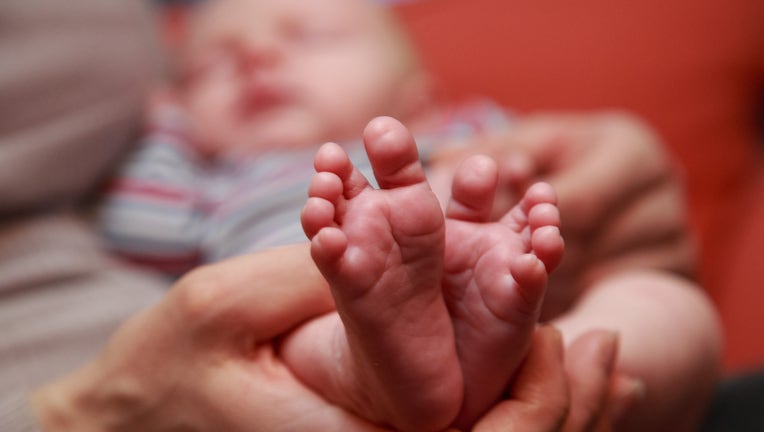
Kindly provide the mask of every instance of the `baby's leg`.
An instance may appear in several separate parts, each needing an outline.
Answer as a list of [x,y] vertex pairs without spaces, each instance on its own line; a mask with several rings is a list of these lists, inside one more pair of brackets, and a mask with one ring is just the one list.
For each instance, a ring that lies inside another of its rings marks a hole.
[[590,329],[608,329],[618,333],[619,339],[619,353],[615,368],[617,372],[640,380],[643,387],[631,390],[642,393],[642,398],[613,428],[620,431],[690,431],[697,430],[719,373],[721,347],[720,326],[713,306],[700,287],[683,278],[659,270],[635,269],[601,278],[584,293],[573,309],[552,321],[560,329],[567,344]]
[[498,399],[526,353],[530,338],[536,325],[546,286],[547,275],[559,262],[564,247],[559,230],[559,213],[555,205],[556,195],[548,184],[536,184],[530,188],[520,202],[497,222],[488,222],[497,181],[495,164],[487,157],[475,157],[465,161],[456,173],[451,200],[447,209],[446,259],[443,285],[445,298],[452,317],[465,388],[464,403],[455,426],[468,427]]
[[443,266],[445,222],[441,207],[426,181],[413,138],[401,123],[389,118],[378,118],[370,123],[364,134],[366,149],[380,188],[375,190],[353,166],[340,146],[328,144],[319,149],[315,163],[317,170],[302,217],[303,226],[310,239],[313,259],[330,285],[342,323],[334,316],[327,316],[311,326],[300,340],[293,337],[285,355],[299,377],[334,401],[346,406],[373,420],[390,422],[395,428],[415,430],[442,429],[454,419],[462,400],[462,383],[450,319],[441,291]]

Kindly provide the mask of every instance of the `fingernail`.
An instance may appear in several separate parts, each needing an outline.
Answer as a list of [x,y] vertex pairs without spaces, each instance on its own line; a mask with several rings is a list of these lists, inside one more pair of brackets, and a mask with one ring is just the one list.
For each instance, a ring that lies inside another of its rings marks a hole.
[[618,343],[619,335],[616,331],[603,331],[598,348],[598,355],[601,362],[606,371],[609,373],[614,369],[618,350]]
[[611,420],[615,423],[623,418],[628,412],[632,408],[639,402],[645,399],[647,392],[647,387],[644,381],[640,379],[631,377],[622,377],[618,393],[614,395],[610,411]]

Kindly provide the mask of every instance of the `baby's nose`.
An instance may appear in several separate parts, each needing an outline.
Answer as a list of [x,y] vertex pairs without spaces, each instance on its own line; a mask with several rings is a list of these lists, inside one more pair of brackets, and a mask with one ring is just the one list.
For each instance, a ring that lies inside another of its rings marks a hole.
[[241,45],[239,54],[241,68],[247,73],[275,66],[280,60],[282,55],[277,43],[270,41],[259,41],[257,42],[249,42]]

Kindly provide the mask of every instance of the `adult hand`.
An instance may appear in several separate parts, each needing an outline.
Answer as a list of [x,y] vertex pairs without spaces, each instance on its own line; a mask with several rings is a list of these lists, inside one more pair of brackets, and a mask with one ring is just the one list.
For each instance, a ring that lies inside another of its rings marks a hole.
[[549,432],[562,430],[562,426],[567,419],[570,406],[570,395],[564,365],[562,337],[557,330],[549,326],[539,327],[534,335],[528,355],[508,391],[512,398],[501,402],[488,412],[472,429],[476,432],[505,431],[521,431],[528,430]]
[[694,272],[692,248],[685,224],[683,197],[679,172],[661,148],[659,141],[643,123],[625,114],[604,113],[587,115],[538,115],[519,120],[508,134],[486,139],[467,149],[445,153],[434,161],[434,169],[448,170],[467,153],[489,153],[499,161],[502,183],[506,188],[497,198],[497,209],[504,210],[521,188],[541,179],[553,185],[558,195],[566,253],[562,263],[551,276],[545,317],[553,316],[565,309],[581,290],[603,276],[627,268],[641,267],[662,269],[683,274]]
[[338,430],[369,431],[380,429],[327,402],[299,382],[278,358],[275,338],[306,319],[334,309],[327,287],[315,283],[322,280],[312,263],[307,247],[301,245],[238,258],[198,269],[180,280],[159,304],[129,320],[112,338],[100,357],[80,371],[42,389],[34,395],[33,401],[44,430],[69,431],[154,431],[181,430],[220,431]]
[[[278,338],[303,321],[334,310],[331,296],[312,263],[306,245],[297,245],[234,259],[198,269],[182,279],[159,304],[133,317],[115,334],[100,356],[82,369],[38,391],[32,400],[44,431],[159,431],[184,429],[206,431],[282,431],[323,430],[380,431],[384,430],[324,400],[294,377],[278,356]],[[535,335],[530,353],[509,391],[512,398],[499,404],[476,425],[476,432],[496,428],[529,432],[557,431],[562,424],[590,424],[602,414],[611,377],[615,340],[594,332],[581,337],[596,349],[579,349],[580,342],[573,343],[564,361],[562,341],[557,330],[543,326]],[[575,432],[589,429],[567,428]]]
[[602,330],[592,330],[578,338],[565,350],[559,332],[551,326],[542,326],[535,332],[529,354],[508,391],[512,398],[498,404],[475,425],[474,432],[507,431],[518,431],[609,432],[617,422],[643,395],[640,382],[614,372],[614,365],[618,349],[618,341],[613,333]]
[[620,420],[645,398],[645,385],[642,381],[614,371],[618,350],[618,339],[614,333],[602,330],[593,330],[584,334],[571,343],[565,353],[565,366],[570,392],[570,410],[562,430],[566,432],[606,432],[617,429]]

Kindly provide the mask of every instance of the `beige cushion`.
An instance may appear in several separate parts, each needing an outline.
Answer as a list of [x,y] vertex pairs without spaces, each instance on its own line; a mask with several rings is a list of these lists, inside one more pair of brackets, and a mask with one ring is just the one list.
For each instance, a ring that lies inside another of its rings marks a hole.
[[88,193],[121,153],[136,132],[143,99],[156,71],[154,34],[145,2],[132,0],[83,0],[71,1],[49,0],[1,0],[0,9],[0,216],[70,202]]
[[91,227],[77,214],[65,210],[96,187],[138,132],[143,101],[157,73],[156,49],[147,2],[139,0],[0,0],[0,329],[0,430],[12,432],[37,430],[26,402],[29,389],[71,370],[93,356],[123,319],[159,299],[169,282],[119,264],[105,255]]

